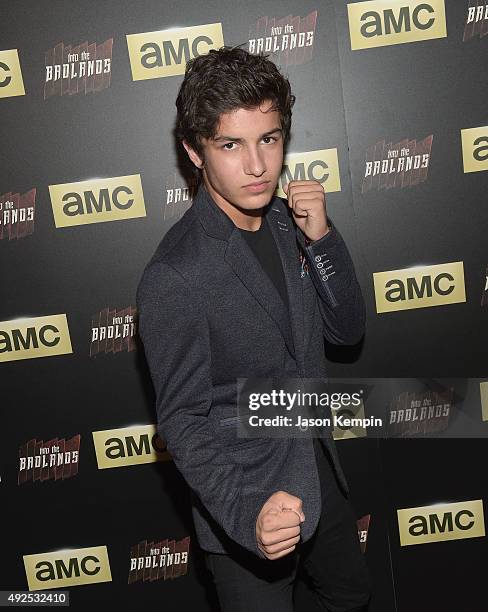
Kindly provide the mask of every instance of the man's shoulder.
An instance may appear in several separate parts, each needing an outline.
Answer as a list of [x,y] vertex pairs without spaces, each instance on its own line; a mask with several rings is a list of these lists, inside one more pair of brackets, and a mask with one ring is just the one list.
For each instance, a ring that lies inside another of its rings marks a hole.
[[137,288],[137,294],[162,280],[160,275],[164,273],[165,281],[170,284],[173,279],[182,278],[181,271],[187,264],[187,259],[190,264],[195,251],[194,246],[200,242],[201,225],[190,207],[179,220],[170,227],[160,241],[151,257],[145,266]]
[[154,262],[165,262],[170,264],[181,258],[184,254],[188,252],[188,244],[192,242],[200,230],[200,224],[191,206],[179,220],[174,223],[165,233],[148,263],[149,266]]

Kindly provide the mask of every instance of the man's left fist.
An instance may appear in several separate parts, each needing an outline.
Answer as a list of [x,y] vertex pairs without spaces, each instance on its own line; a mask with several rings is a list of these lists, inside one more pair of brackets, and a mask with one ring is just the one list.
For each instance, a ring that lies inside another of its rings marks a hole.
[[295,180],[283,185],[283,190],[288,198],[288,205],[291,207],[294,220],[296,224],[302,231],[309,240],[314,241],[318,240],[327,234],[330,230],[327,223],[327,219],[325,199],[325,194],[322,185],[318,182],[314,180],[303,181]]

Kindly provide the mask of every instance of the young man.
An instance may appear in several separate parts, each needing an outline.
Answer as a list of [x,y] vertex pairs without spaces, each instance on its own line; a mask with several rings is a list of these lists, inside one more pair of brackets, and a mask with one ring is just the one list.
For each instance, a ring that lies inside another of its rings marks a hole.
[[318,438],[243,438],[236,435],[237,379],[251,377],[325,378],[326,372],[323,339],[338,344],[356,344],[364,333],[365,307],[350,255],[339,232],[327,216],[323,187],[315,181],[291,181],[285,189],[289,200],[274,197],[289,136],[294,99],[288,81],[266,57],[252,55],[240,48],[224,47],[189,61],[176,103],[178,113],[176,133],[201,180],[191,207],[163,238],[146,268],[137,291],[139,329],[155,389],[158,431],[192,492],[192,509],[197,537],[216,585],[222,611],[292,611],[294,581],[299,571],[312,583],[315,600],[306,609],[341,611],[363,610],[369,598],[369,583],[344,475],[331,434]]

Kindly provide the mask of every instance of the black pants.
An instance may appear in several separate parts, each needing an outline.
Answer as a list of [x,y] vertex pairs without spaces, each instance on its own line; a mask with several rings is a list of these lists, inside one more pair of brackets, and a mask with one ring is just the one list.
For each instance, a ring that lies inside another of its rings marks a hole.
[[[205,552],[205,562],[212,575],[222,612],[311,612],[323,610],[331,612],[359,612],[367,609],[371,589],[369,573],[360,547],[354,513],[352,506],[339,487],[328,454],[317,439],[314,443],[322,493],[322,512],[316,532],[310,540],[297,546],[293,552],[276,560],[261,559],[245,550],[231,555]],[[305,582],[309,583],[311,590],[304,587]]]

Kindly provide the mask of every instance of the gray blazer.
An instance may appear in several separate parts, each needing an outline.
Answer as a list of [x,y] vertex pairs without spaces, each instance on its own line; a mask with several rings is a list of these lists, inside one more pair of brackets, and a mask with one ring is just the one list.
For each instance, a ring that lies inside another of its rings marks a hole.
[[[266,558],[256,544],[255,521],[264,503],[275,491],[282,490],[301,498],[306,519],[301,525],[301,542],[309,540],[316,529],[321,511],[321,496],[312,438],[239,438],[232,416],[237,416],[237,377],[309,377],[326,378],[326,368],[323,338],[335,344],[356,344],[364,334],[365,306],[349,252],[337,228],[330,222],[332,230],[325,236],[307,247],[304,235],[294,222],[286,200],[274,196],[265,210],[264,221],[269,224],[282,260],[289,301],[290,315],[278,292],[234,223],[216,204],[201,183],[191,206],[164,236],[146,267],[137,289],[139,329],[156,394],[157,429],[192,492],[192,512],[197,538],[202,549],[218,553],[230,552],[236,544],[261,558]],[[338,479],[346,495],[349,491],[333,439],[329,432],[321,441],[330,451]],[[300,247],[309,268],[304,274],[300,260]]]

